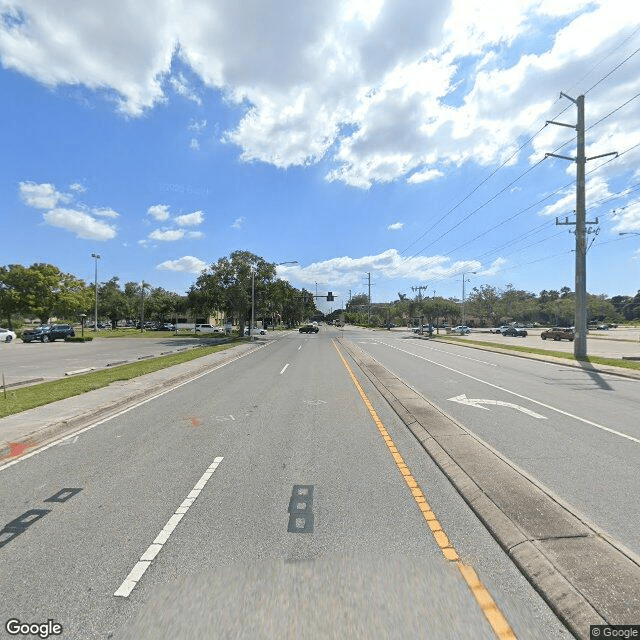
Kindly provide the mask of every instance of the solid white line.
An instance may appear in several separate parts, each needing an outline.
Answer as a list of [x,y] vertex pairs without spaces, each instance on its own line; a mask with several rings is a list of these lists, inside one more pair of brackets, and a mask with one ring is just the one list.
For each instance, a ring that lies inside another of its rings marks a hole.
[[289,363],[287,363],[280,372],[280,375],[282,375],[289,366]]
[[[416,345],[422,348],[430,350],[447,355],[469,360],[473,361],[489,366],[494,367],[498,367],[499,365],[480,360],[475,358],[451,352],[422,344],[423,341],[419,341]],[[392,346],[388,344],[380,341],[376,341],[377,343],[382,344],[386,346]]]
[[406,350],[383,343],[379,343],[391,348],[408,354],[425,361],[481,383],[510,394],[566,416],[594,427],[640,444],[640,439],[631,436],[570,413],[552,406],[491,383],[452,368]]
[[23,455],[12,461],[0,466],[1,471],[40,453],[52,447],[60,444],[71,438],[76,437],[81,434],[124,414],[192,382],[193,382],[217,370],[272,344],[269,342],[252,350],[240,355],[205,372],[158,393],[129,407],[96,422],[80,430],[65,436],[35,450]]
[[[191,490],[188,498],[183,501],[181,505],[172,516],[153,542],[142,555],[127,577],[120,586],[114,593],[114,596],[123,597],[128,597],[158,554],[188,509],[193,503],[192,495],[195,491]],[[199,480],[195,487],[202,485],[203,488],[219,465],[224,458],[220,456],[215,458],[213,462]]]

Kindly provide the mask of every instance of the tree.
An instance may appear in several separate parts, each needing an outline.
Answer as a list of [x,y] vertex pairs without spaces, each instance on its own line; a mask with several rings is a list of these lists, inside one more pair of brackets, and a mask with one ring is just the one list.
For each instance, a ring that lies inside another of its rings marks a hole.
[[99,316],[108,317],[112,325],[112,328],[116,328],[118,321],[126,317],[127,306],[124,292],[120,289],[118,276],[115,276],[107,282],[102,284],[98,289],[98,312]]
[[246,251],[234,251],[227,257],[221,258],[200,275],[195,284],[190,289],[188,297],[191,305],[200,311],[209,313],[215,310],[223,310],[227,317],[237,319],[242,336],[245,324],[250,317],[252,294],[252,271],[256,298],[259,302],[258,311],[266,310],[267,291],[275,276],[276,270],[274,264],[266,262],[263,258]]

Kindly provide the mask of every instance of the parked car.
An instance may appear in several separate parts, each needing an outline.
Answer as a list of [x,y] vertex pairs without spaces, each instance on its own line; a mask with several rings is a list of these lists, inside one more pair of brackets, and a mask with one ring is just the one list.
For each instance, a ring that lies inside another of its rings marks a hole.
[[58,324],[56,325],[46,325],[23,331],[22,336],[21,335],[23,342],[28,343],[32,341],[48,342],[52,342],[58,339],[66,340],[71,337],[75,337],[75,331],[69,324]]
[[195,333],[209,334],[216,333],[224,333],[224,329],[220,327],[215,327],[210,324],[195,324]]
[[504,330],[508,328],[508,326],[506,325],[502,325],[498,327],[494,327],[489,329],[490,333],[497,334],[502,334]]
[[557,341],[565,339],[572,341],[575,339],[575,334],[573,328],[557,328],[557,327],[541,332],[541,340],[552,339]]
[[299,332],[302,333],[318,333],[320,328],[316,325],[310,324],[306,324],[299,328]]
[[16,339],[16,333],[8,329],[2,328],[0,328],[0,341],[9,343],[10,342],[15,339]]
[[455,327],[454,326],[451,330],[450,329],[451,333],[455,333],[461,335],[469,334],[470,330],[468,326],[464,325],[460,325]]
[[503,336],[520,337],[527,337],[528,333],[525,329],[518,328],[513,326],[508,326],[510,327],[505,327],[502,333]]

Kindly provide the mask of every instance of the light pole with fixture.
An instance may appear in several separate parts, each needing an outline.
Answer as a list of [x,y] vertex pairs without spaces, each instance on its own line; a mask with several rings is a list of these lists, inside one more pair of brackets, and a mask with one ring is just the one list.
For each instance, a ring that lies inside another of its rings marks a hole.
[[[466,317],[465,314],[465,276],[465,272],[463,272],[462,275],[462,326],[465,326]],[[478,272],[468,272],[475,275]]]
[[94,326],[94,331],[97,331],[98,325],[98,289],[97,272],[97,268],[98,260],[102,257],[98,254],[92,253],[91,255],[95,260],[95,303]]

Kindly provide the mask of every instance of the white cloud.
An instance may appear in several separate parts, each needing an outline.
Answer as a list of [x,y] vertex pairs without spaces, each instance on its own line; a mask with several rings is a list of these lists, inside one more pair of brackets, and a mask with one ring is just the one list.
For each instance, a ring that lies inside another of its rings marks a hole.
[[284,278],[288,277],[308,285],[318,282],[330,282],[335,286],[361,285],[362,274],[369,272],[391,279],[410,279],[416,281],[432,281],[450,278],[464,271],[473,271],[480,272],[483,264],[476,260],[457,261],[452,263],[447,256],[418,256],[404,259],[396,249],[390,249],[376,255],[353,258],[345,256],[314,263],[307,266],[278,266],[278,275]]
[[116,236],[116,228],[104,222],[97,220],[93,217],[85,212],[72,209],[56,208],[43,214],[43,218],[47,224],[73,232],[78,238],[104,241],[112,239]]
[[149,234],[149,238],[160,241],[167,242],[176,241],[182,239],[186,233],[182,230],[161,230],[157,229]]
[[245,222],[245,218],[243,217],[238,217],[231,226],[232,228],[237,229],[242,229],[244,226]]
[[204,237],[204,233],[199,231],[189,231],[191,232],[187,232],[186,237],[190,239],[199,239],[203,237]]
[[203,133],[207,126],[207,120],[205,119],[198,120],[194,119],[191,119],[188,126],[189,131],[192,131],[199,135]]
[[157,265],[156,269],[189,273],[199,273],[207,267],[207,263],[193,256],[185,256],[176,260],[168,260]]
[[[640,21],[640,3],[623,0],[511,0],[424,2],[401,0],[256,3],[248,0],[221,4],[198,0],[148,0],[144,3],[124,3],[111,0],[89,4],[66,0],[46,3],[23,0],[5,0],[0,5],[12,19],[0,20],[0,58],[3,65],[48,85],[82,85],[116,99],[122,112],[133,117],[164,101],[172,90],[196,102],[203,100],[192,88],[200,82],[223,93],[226,101],[241,112],[237,125],[223,134],[223,139],[238,146],[241,158],[286,167],[326,161],[330,166],[326,178],[366,189],[374,183],[404,179],[413,185],[437,178],[449,168],[471,162],[486,165],[502,162],[518,148],[518,140],[536,130],[556,109],[558,89],[586,90],[615,62],[632,51],[635,43],[624,41]],[[638,92],[640,80],[632,61],[616,71],[615,80],[587,97],[591,123]],[[640,130],[640,102],[592,133],[592,144],[601,154],[606,141]],[[535,160],[568,134],[563,128],[549,127],[533,141]],[[193,120],[193,149],[207,122]],[[636,167],[638,156],[627,155],[619,166]],[[189,73],[171,72],[174,60],[190,68]],[[532,50],[522,54],[523,44]]]
[[193,89],[190,85],[188,81],[182,73],[179,74],[170,78],[170,83],[175,92],[199,105],[202,105],[202,100]]
[[204,216],[202,211],[195,211],[195,212],[178,216],[175,219],[176,224],[180,226],[196,226],[200,224],[204,221]]
[[189,148],[196,151],[200,149],[200,145],[198,140],[196,138],[192,138],[189,144]]
[[393,231],[400,230],[404,227],[404,223],[402,222],[397,222],[392,224],[391,224],[386,228],[389,230]]
[[151,206],[148,210],[147,213],[156,220],[160,221],[164,221],[169,219],[169,206],[167,205],[159,204]]
[[49,183],[43,183],[39,184],[28,181],[19,183],[20,196],[25,203],[30,206],[39,209],[51,209],[57,206],[59,202],[66,203],[72,200],[68,195],[58,192],[53,184]]
[[100,217],[112,218],[112,219],[120,217],[119,213],[110,208],[100,208],[98,209],[93,209],[93,214]]
[[69,187],[70,190],[75,192],[76,193],[85,193],[87,190],[85,186],[80,183],[72,183]]

